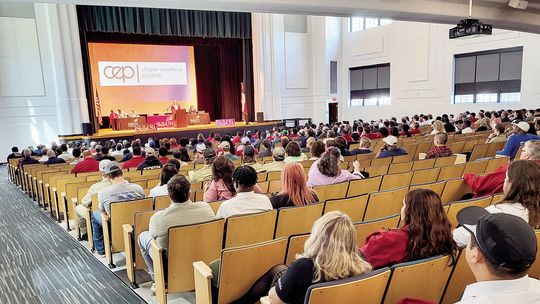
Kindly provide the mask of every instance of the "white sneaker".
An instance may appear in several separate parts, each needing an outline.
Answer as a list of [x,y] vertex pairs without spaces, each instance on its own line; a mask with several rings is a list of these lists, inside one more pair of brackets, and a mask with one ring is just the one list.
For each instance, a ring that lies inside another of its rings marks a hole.
[[156,290],[155,283],[152,283],[150,290],[151,291],[151,295],[154,296],[156,295]]

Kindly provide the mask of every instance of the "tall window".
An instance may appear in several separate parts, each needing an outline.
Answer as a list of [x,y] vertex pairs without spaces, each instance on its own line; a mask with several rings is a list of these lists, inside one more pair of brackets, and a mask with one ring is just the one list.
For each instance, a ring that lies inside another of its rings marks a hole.
[[393,23],[391,19],[378,18],[366,17],[353,17],[351,18],[350,19],[350,30],[351,32],[362,31],[362,30],[386,25]]
[[390,104],[390,64],[381,64],[378,65],[350,68],[350,106],[371,106],[386,105]]
[[473,53],[455,55],[454,96],[454,103],[491,103],[518,102],[520,98],[523,47],[516,48],[503,49]]

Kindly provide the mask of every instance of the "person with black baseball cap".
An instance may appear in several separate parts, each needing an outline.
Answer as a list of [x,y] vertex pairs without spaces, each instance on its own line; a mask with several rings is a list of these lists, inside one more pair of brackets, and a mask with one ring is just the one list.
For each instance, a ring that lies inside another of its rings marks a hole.
[[472,303],[517,303],[521,304],[530,303],[540,303],[540,281],[527,276],[527,272],[536,259],[537,243],[535,233],[528,223],[521,218],[513,215],[502,213],[490,213],[482,207],[473,206],[465,208],[457,214],[458,223],[472,235],[465,251],[467,262],[477,281],[467,286],[460,302],[461,304]]

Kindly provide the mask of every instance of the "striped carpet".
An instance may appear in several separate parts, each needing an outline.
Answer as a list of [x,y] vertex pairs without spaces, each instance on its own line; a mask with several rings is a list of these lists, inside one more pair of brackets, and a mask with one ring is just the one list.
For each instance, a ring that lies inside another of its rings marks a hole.
[[146,303],[142,299],[111,272],[89,252],[56,223],[51,220],[42,210],[11,183],[8,179],[6,166],[0,166],[0,303],[4,304],[13,303],[106,303],[123,304]]

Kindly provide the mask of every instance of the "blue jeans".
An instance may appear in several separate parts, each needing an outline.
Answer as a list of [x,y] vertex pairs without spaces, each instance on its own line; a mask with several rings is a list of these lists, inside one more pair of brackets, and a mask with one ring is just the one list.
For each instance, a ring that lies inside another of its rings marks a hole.
[[103,255],[105,252],[103,236],[102,220],[101,216],[102,212],[101,210],[97,210],[92,212],[92,228],[94,247],[98,254]]
[[153,281],[154,279],[153,262],[151,255],[151,242],[153,239],[149,232],[150,231],[144,231],[139,235],[138,239],[138,243],[140,248],[141,254],[147,266],[148,271]]

